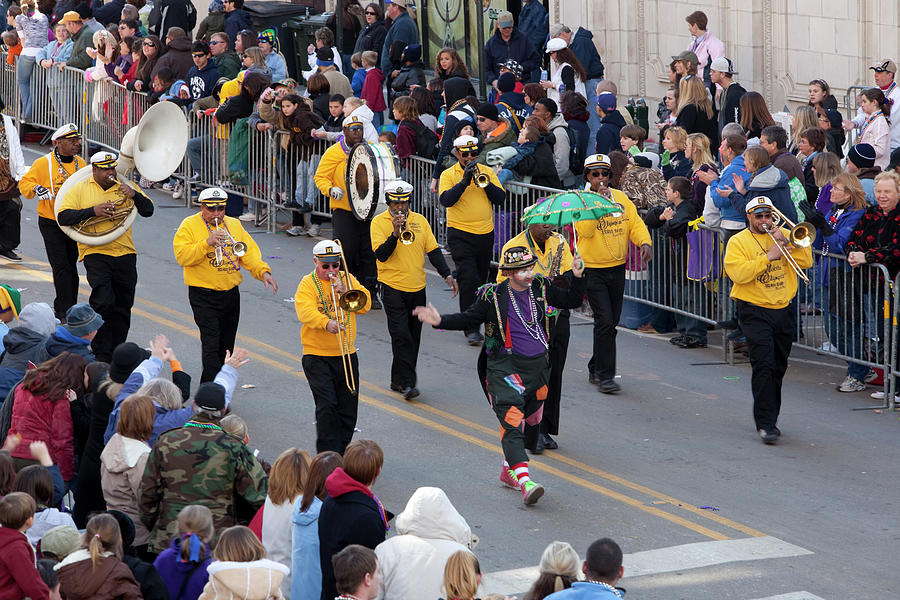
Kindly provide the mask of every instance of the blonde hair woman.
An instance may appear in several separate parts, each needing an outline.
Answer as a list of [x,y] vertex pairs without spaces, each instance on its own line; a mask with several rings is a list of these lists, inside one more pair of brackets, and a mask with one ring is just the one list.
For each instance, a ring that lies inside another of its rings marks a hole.
[[208,568],[209,578],[198,600],[211,600],[224,597],[237,600],[245,600],[263,598],[277,600],[284,598],[280,588],[283,578],[289,573],[289,569],[280,563],[267,559],[265,547],[249,528],[242,526],[235,526],[224,530],[220,536],[214,551],[215,561]]
[[692,186],[691,201],[698,214],[702,214],[704,208],[707,186],[698,175],[698,172],[711,172],[718,176],[718,170],[710,149],[710,141],[705,134],[698,133],[688,135],[685,150],[685,157],[692,161],[692,173],[690,179]]
[[673,126],[666,129],[663,134],[662,145],[664,151],[661,157],[660,165],[661,165],[664,178],[668,181],[671,177],[678,176],[689,177],[691,172],[691,162],[685,156],[685,150],[687,142],[687,132],[681,126]]
[[447,561],[444,571],[444,592],[447,600],[475,600],[482,576],[478,560],[472,553],[460,550],[451,555]]
[[572,583],[578,580],[581,563],[577,553],[569,543],[558,541],[554,541],[543,551],[539,565],[540,575],[525,596],[525,600],[541,600],[551,594],[571,587]]
[[800,154],[798,146],[800,142],[801,133],[807,129],[819,127],[818,118],[818,114],[815,108],[811,106],[801,106],[794,112],[791,128],[791,144],[789,150],[794,154],[798,156],[798,160],[803,160],[804,156]]
[[702,133],[718,145],[718,123],[716,119],[711,98],[701,78],[693,76],[683,78],[679,84],[679,97],[676,112],[676,124],[684,129],[688,134],[695,133]]

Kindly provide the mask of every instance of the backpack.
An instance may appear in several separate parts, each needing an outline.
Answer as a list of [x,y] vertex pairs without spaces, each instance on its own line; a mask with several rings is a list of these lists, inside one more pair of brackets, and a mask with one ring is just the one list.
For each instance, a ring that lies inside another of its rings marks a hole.
[[439,148],[439,139],[437,134],[419,122],[418,121],[402,121],[415,131],[416,147],[416,154],[423,158],[434,160],[437,156]]
[[569,170],[573,175],[577,177],[582,175],[584,171],[584,162],[586,158],[586,149],[583,145],[578,143],[576,132],[574,132],[570,126],[558,126],[553,129],[563,128],[567,134],[570,146],[569,157]]

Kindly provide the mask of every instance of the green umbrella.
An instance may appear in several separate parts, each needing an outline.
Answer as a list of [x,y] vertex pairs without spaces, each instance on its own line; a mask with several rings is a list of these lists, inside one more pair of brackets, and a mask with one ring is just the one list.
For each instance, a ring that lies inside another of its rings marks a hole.
[[587,191],[574,190],[553,195],[525,209],[522,219],[527,225],[538,224],[551,224],[557,227],[561,227],[572,224],[578,221],[599,219],[608,215],[621,215],[623,207],[598,193]]

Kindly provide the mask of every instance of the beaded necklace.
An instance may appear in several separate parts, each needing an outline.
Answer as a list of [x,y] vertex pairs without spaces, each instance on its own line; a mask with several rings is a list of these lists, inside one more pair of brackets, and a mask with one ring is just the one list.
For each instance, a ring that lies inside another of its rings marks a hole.
[[[547,258],[546,265],[541,261],[540,256],[530,232],[526,232],[526,240],[528,245],[536,259],[538,264],[543,272],[545,274],[549,275],[549,271],[553,256],[551,252],[547,252]],[[547,250],[549,238],[544,243],[544,249]]]
[[[228,260],[230,264],[234,267],[235,271],[240,271],[239,267],[232,259],[228,254],[227,250],[228,244],[226,244],[221,248],[222,256]],[[204,220],[205,225],[208,233],[213,233],[208,223]],[[225,231],[230,235],[227,225],[223,219],[223,226]]]
[[859,139],[862,139],[867,129],[879,116],[883,117],[883,113],[879,110],[874,113],[869,117],[866,120],[861,128]]
[[619,598],[623,598],[622,592],[618,589],[604,582],[597,581],[593,580],[586,580],[586,582],[600,586],[605,589],[609,590]]
[[529,285],[528,292],[528,302],[530,311],[530,315],[529,319],[525,319],[522,313],[514,291],[510,287],[510,300],[516,314],[529,336],[536,340],[541,342],[544,347],[548,348],[548,343],[543,330],[543,326],[538,317],[538,313],[532,288]]
[[217,425],[209,423],[200,423],[192,421],[188,421],[185,425],[185,427],[194,427],[198,428],[215,430],[224,431],[221,427]]
[[[319,281],[319,277],[313,272],[312,278],[317,291],[318,295],[323,307],[324,313],[328,318],[333,320],[338,321],[337,315],[332,315],[329,309],[329,304]],[[350,333],[349,326],[350,328],[350,314],[348,311],[344,311],[344,320],[343,324],[349,335]]]
[[[54,147],[53,151],[54,157],[57,163],[57,170],[62,180],[62,184],[72,175],[66,169],[59,153],[58,148]],[[77,172],[77,160],[73,156],[73,161],[75,165],[75,169]]]

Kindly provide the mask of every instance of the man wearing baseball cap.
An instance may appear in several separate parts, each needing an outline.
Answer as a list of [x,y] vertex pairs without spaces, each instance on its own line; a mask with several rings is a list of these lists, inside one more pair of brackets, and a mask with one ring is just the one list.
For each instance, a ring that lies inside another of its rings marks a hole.
[[[897,66],[893,60],[887,58],[877,61],[868,68],[873,71],[873,75],[876,86],[882,91],[887,101],[891,103],[890,114],[884,116],[889,117],[890,127],[890,150],[900,147],[900,88],[895,81]],[[845,121],[845,129],[853,129],[848,126],[850,122],[857,128],[861,128],[866,121],[867,115],[859,108],[855,117],[849,122]]]
[[329,196],[332,215],[333,235],[343,246],[345,258],[348,264],[343,267],[361,280],[372,296],[373,309],[381,309],[381,304],[377,297],[377,279],[374,255],[372,251],[369,222],[358,220],[352,211],[346,183],[347,163],[351,149],[357,144],[364,142],[364,129],[368,121],[356,115],[350,115],[343,120],[343,135],[324,152],[314,175],[315,184],[322,194]]
[[514,18],[511,12],[503,10],[497,14],[496,29],[494,33],[485,43],[483,54],[485,65],[487,82],[496,90],[499,75],[499,64],[509,59],[514,59],[523,67],[522,82],[527,84],[531,79],[532,72],[540,66],[540,54],[527,35],[515,27]]
[[[334,240],[322,240],[313,247],[314,270],[303,277],[294,295],[295,309],[301,325],[302,365],[316,405],[317,452],[332,450],[342,454],[352,439],[357,418],[359,370],[355,344],[357,328],[355,316],[367,313],[371,306],[370,294],[342,264],[342,247]],[[351,290],[362,294],[360,305],[353,311],[341,308],[341,298]]]
[[716,101],[718,105],[718,127],[720,135],[723,127],[728,123],[740,123],[740,117],[739,105],[741,97],[746,93],[746,89],[733,79],[737,72],[731,60],[725,57],[714,58],[710,65],[710,82],[723,90]]
[[100,151],[91,156],[92,177],[75,183],[56,207],[58,225],[63,226],[80,225],[89,218],[96,224],[82,227],[82,234],[95,237],[102,232],[110,232],[102,236],[107,240],[97,245],[78,244],[79,258],[84,264],[91,290],[90,304],[103,318],[104,323],[93,340],[92,347],[98,361],[109,362],[114,348],[127,339],[137,280],[137,257],[130,225],[117,237],[113,237],[111,226],[114,222],[126,223],[125,215],[131,213],[127,203],[132,202],[138,214],[145,218],[152,216],[154,209],[152,201],[133,186],[119,181],[116,169],[118,155],[107,151]]
[[194,318],[200,332],[203,369],[200,382],[212,381],[224,362],[227,352],[233,351],[240,314],[240,296],[239,285],[242,280],[241,268],[245,269],[275,294],[278,288],[270,267],[263,259],[258,245],[244,229],[240,220],[226,215],[227,191],[214,187],[203,190],[198,197],[200,212],[184,219],[175,233],[173,247],[176,260],[183,269],[184,284],[188,286],[188,295]]
[[795,316],[789,305],[797,293],[798,275],[785,256],[789,255],[798,268],[809,269],[813,263],[811,247],[796,247],[789,243],[787,230],[773,226],[774,205],[767,196],[758,196],[749,200],[746,206],[748,227],[730,238],[725,251],[724,268],[733,283],[731,294],[737,305],[739,321],[747,341],[751,370],[751,388],[754,401],[753,412],[757,431],[764,444],[775,444],[781,436],[777,423],[781,407],[782,381],[787,368],[795,329]]
[[82,148],[82,136],[75,123],[67,123],[56,130],[51,136],[53,151],[36,159],[19,183],[19,192],[27,199],[37,198],[38,224],[52,272],[55,295],[53,306],[57,318],[64,320],[67,309],[76,303],[79,283],[77,270],[78,250],[76,242],[61,230],[56,221],[55,200],[60,188],[67,179],[87,163],[80,156]]

